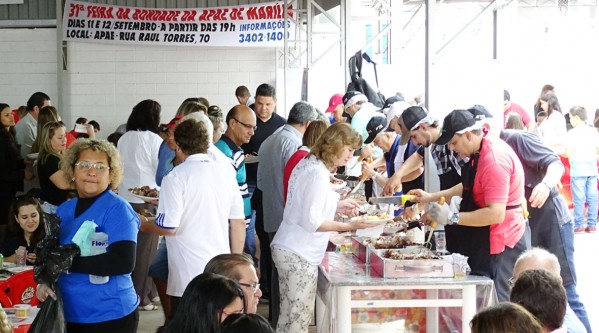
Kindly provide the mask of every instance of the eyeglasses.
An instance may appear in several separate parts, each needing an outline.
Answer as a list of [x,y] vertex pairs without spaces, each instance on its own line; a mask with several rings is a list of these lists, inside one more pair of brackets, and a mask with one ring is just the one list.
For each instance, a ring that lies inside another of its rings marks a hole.
[[257,126],[246,124],[242,122],[235,118],[231,118],[248,129],[257,130]]
[[98,171],[102,171],[110,169],[110,167],[101,162],[95,163],[84,161],[80,161],[75,164],[75,166],[82,170],[89,170],[92,168],[96,169]]
[[512,288],[513,287],[515,282],[515,278],[513,277],[512,277],[508,279],[508,283],[510,288]]
[[246,287],[251,288],[252,292],[255,293],[259,290],[260,286],[260,283],[254,283],[250,284],[238,282],[239,285],[242,286]]

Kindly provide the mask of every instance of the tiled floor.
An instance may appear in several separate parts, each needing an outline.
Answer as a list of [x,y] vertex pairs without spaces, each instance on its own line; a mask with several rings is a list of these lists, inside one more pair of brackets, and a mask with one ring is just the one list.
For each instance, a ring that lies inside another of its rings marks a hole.
[[[592,234],[579,234],[575,235],[575,259],[578,278],[578,289],[581,299],[585,305],[590,318],[592,327],[596,330],[599,330],[599,316],[596,315],[599,313],[599,298],[592,296],[597,285],[597,275],[595,269],[595,265],[599,251],[599,234],[596,233]],[[141,311],[138,333],[154,333],[156,328],[163,323],[163,315],[161,309],[154,311]],[[267,317],[268,311],[268,304],[259,304],[259,313]],[[315,332],[315,327],[311,327],[310,332]]]

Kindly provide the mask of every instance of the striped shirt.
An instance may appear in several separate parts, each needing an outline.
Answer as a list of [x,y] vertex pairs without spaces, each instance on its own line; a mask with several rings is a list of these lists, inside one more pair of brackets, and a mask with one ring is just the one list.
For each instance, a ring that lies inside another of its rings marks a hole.
[[241,192],[244,205],[244,212],[246,220],[246,228],[251,217],[251,212],[250,199],[247,182],[244,150],[238,146],[225,135],[223,135],[219,141],[214,145],[225,155],[231,159],[231,162],[236,172],[236,177],[240,192]]

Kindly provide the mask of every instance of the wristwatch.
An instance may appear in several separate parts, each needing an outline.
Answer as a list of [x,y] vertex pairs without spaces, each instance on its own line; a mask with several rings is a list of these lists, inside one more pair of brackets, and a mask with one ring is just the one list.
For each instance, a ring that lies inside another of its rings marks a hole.
[[448,223],[449,225],[453,225],[458,224],[459,220],[459,213],[453,213],[448,219]]

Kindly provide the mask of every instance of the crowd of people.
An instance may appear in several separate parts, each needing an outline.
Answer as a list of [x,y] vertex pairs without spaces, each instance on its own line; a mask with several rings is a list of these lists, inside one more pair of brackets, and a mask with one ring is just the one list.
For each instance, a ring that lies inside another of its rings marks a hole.
[[[519,331],[521,326],[532,332],[591,332],[587,314],[577,292],[573,254],[575,233],[596,232],[597,206],[597,156],[599,152],[599,131],[588,124],[588,112],[581,106],[572,107],[565,118],[552,86],[544,86],[532,115],[511,100],[510,92],[504,91],[503,128],[495,127],[492,114],[479,105],[450,112],[442,121],[431,116],[420,101],[405,101],[399,93],[379,109],[357,90],[333,95],[324,114],[307,102],[294,103],[285,118],[276,112],[277,98],[274,86],[262,83],[253,96],[245,85],[235,89],[237,104],[226,113],[203,97],[185,99],[170,122],[161,123],[162,106],[156,100],[143,100],[133,107],[128,120],[104,140],[95,139],[101,125],[80,117],[68,132],[49,96],[40,92],[33,94],[18,122],[8,104],[0,104],[1,133],[0,224],[1,251],[6,262],[15,261],[15,250],[27,250],[27,265],[36,263],[36,244],[46,236],[43,227],[46,213],[60,216],[60,244],[74,244],[80,231],[90,228],[88,241],[99,234],[108,237],[105,253],[76,256],[68,273],[60,275],[58,286],[64,305],[67,330],[75,332],[136,332],[140,310],[156,310],[159,298],[166,319],[157,332],[251,332],[307,332],[314,312],[318,267],[326,251],[331,231],[345,232],[374,226],[366,217],[359,217],[360,202],[335,192],[330,183],[331,174],[343,171],[350,161],[360,161],[367,197],[411,193],[415,203],[404,213],[444,227],[449,252],[466,255],[473,274],[492,278],[500,304],[479,313],[471,322],[473,332]],[[569,160],[574,213],[572,218],[558,188],[565,169],[561,160]],[[428,157],[435,163],[441,191],[424,192],[424,162]],[[147,199],[129,191],[142,185],[160,192],[159,197]],[[58,296],[49,284],[40,284],[36,295],[41,301]],[[261,297],[269,300],[269,321],[255,314]],[[545,309],[542,299],[555,298],[554,307]],[[347,224],[341,217],[353,218]]]

